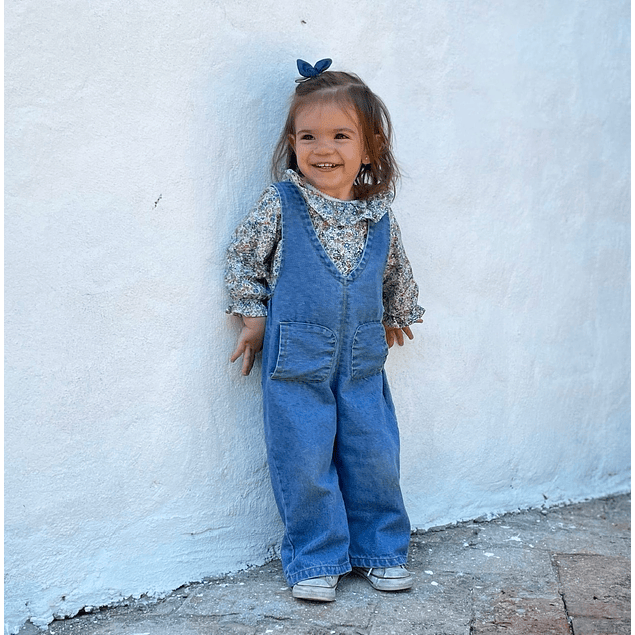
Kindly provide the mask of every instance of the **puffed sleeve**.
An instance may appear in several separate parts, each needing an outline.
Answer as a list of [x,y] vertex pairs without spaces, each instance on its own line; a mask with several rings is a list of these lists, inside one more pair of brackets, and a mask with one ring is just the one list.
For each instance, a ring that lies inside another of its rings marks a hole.
[[281,203],[277,190],[270,185],[263,193],[248,215],[243,219],[234,232],[227,250],[225,276],[225,282],[231,300],[226,312],[251,317],[261,317],[267,315],[266,303],[271,294],[272,268],[275,251],[281,237],[280,221],[281,217]]
[[419,288],[413,277],[412,269],[404,249],[400,229],[391,209],[389,213],[390,223],[390,247],[386,267],[384,272],[383,289],[384,316],[383,320],[388,326],[402,328],[414,323],[423,316],[425,309],[418,305]]

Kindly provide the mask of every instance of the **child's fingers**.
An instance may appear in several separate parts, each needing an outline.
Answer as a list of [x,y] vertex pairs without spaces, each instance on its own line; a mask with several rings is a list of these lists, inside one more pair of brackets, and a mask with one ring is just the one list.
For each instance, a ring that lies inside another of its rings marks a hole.
[[256,351],[247,345],[238,346],[230,358],[230,362],[234,362],[242,355],[243,357],[242,374],[246,376],[249,375],[254,363]]
[[402,329],[409,339],[411,340],[415,337],[414,336],[409,326],[407,326]]
[[[386,341],[389,349],[393,346],[395,342],[400,346],[403,346],[405,341],[404,338],[404,333],[410,340],[414,340],[414,335],[411,330],[409,326],[401,328],[384,326],[386,334]],[[419,323],[423,320],[418,320]]]
[[244,344],[243,344],[239,342],[236,349],[235,350],[230,358],[230,362],[232,363],[234,362],[243,354],[244,350]]
[[242,373],[245,377],[249,375],[253,366],[255,358],[255,351],[249,346],[247,346],[244,353],[243,360]]

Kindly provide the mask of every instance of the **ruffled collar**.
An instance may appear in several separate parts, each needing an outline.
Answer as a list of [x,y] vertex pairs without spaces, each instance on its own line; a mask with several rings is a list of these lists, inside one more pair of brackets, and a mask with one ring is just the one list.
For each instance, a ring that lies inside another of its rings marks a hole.
[[362,220],[379,221],[389,209],[393,199],[393,195],[390,191],[379,194],[367,199],[346,201],[334,198],[324,194],[307,182],[293,170],[287,169],[283,180],[291,181],[299,188],[308,206],[326,221],[341,226],[354,225]]

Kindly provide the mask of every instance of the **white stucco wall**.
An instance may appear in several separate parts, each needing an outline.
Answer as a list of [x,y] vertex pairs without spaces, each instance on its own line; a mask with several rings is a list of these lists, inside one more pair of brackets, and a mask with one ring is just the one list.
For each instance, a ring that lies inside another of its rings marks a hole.
[[295,59],[334,58],[334,69],[357,71],[386,102],[393,116],[404,179],[395,206],[427,313],[414,342],[390,355],[388,370],[401,423],[403,488],[413,525],[422,528],[514,509],[627,491],[629,487],[629,135],[629,3],[625,0],[507,0],[309,1],[81,0],[6,2],[6,117],[5,630],[14,634],[27,618],[44,627],[52,618],[142,593],[161,594],[191,581],[261,563],[274,553],[281,532],[266,473],[257,376],[245,378],[228,361],[239,326],[224,313],[223,255],[231,230],[266,185],[269,159],[296,76]]

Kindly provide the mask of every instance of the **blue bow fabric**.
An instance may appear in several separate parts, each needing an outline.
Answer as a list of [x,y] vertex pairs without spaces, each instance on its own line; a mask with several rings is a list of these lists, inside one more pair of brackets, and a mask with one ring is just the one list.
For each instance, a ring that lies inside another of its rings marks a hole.
[[304,78],[296,80],[297,83],[317,76],[329,68],[332,64],[332,60],[328,58],[319,61],[313,66],[304,60],[298,59],[297,62],[298,71]]

